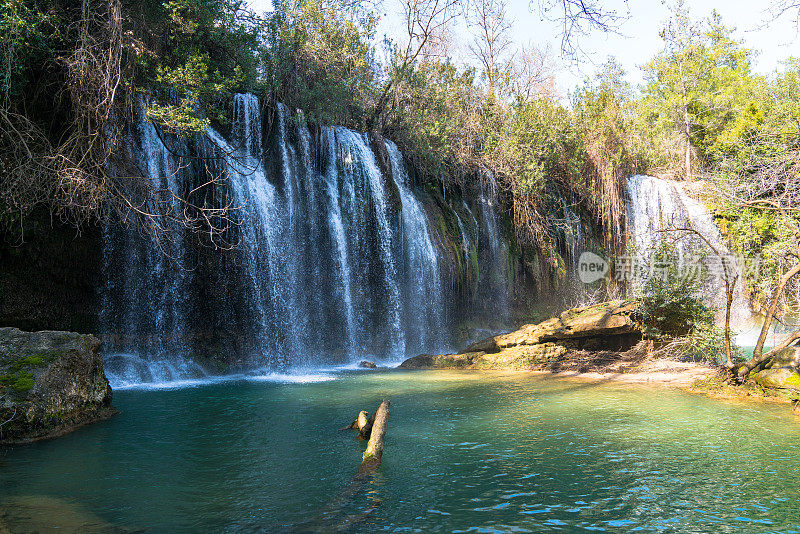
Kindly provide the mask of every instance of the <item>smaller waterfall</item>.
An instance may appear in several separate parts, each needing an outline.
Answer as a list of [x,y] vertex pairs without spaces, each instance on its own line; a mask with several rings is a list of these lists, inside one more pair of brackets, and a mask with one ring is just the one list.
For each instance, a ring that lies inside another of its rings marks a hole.
[[[354,304],[353,289],[353,283],[346,231],[345,230],[338,186],[338,172],[335,158],[330,156],[323,175],[329,216],[328,221],[328,227],[336,252],[336,256],[339,273],[339,289],[345,308],[345,314],[348,358],[353,359],[357,352],[357,322]],[[336,135],[334,130],[330,130],[325,137],[327,141],[327,154],[336,155]]]
[[580,216],[572,210],[565,198],[559,196],[563,216],[562,220],[557,222],[558,238],[562,248],[566,254],[566,260],[572,268],[576,267],[580,255],[586,248],[584,233]]
[[[470,237],[462,220],[462,218],[458,211],[459,210],[454,209],[453,212],[454,212],[461,237],[461,247],[463,252],[465,256],[469,254],[471,247],[471,241]],[[469,210],[464,203],[465,212]]]
[[[367,176],[370,195],[370,199],[374,207],[377,232],[379,257],[384,271],[384,283],[388,298],[386,310],[390,332],[390,352],[393,356],[406,355],[406,345],[405,332],[402,326],[402,303],[396,262],[393,253],[393,243],[394,237],[388,215],[388,204],[384,187],[384,179],[374,155],[370,149],[365,135],[361,135],[348,131],[348,135],[355,138],[350,141],[351,150],[357,150],[359,159],[363,165],[363,169]],[[353,155],[349,153],[348,157],[352,159]]]
[[430,234],[428,221],[423,209],[409,187],[409,177],[403,157],[398,148],[392,141],[386,141],[386,146],[390,159],[393,181],[399,192],[401,204],[402,238],[404,254],[404,275],[406,291],[406,322],[409,326],[409,343],[414,352],[424,351],[426,347],[442,347],[445,327],[444,314],[444,303],[437,252]]
[[498,222],[497,205],[497,185],[493,174],[486,169],[481,175],[480,183],[479,206],[483,225],[479,233],[479,254],[482,250],[480,261],[481,268],[477,298],[486,301],[498,326],[507,324],[510,317],[509,303],[510,299],[508,256],[505,242],[502,238]]
[[564,262],[565,276],[559,283],[556,297],[562,307],[569,308],[587,306],[609,298],[604,287],[595,285],[587,285],[580,280],[579,273],[579,263],[581,255],[587,251],[597,251],[602,250],[602,246],[591,240],[591,232],[585,229],[584,222],[574,208],[560,192],[554,194],[557,204],[552,208],[556,213],[560,212],[561,217],[554,217],[551,223],[551,234],[554,239],[556,250]]
[[[273,346],[268,336],[280,321],[277,310],[269,305],[269,297],[272,293],[273,278],[271,274],[278,270],[279,253],[277,249],[278,233],[280,229],[279,210],[276,189],[266,176],[260,161],[255,154],[260,152],[260,142],[256,142],[251,138],[256,134],[249,121],[260,124],[257,99],[235,98],[234,109],[248,110],[239,114],[243,124],[234,123],[233,131],[235,147],[230,145],[221,135],[209,127],[206,133],[211,142],[203,157],[224,162],[223,169],[237,205],[242,207],[240,233],[240,248],[246,259],[245,263],[250,288],[248,305],[255,320],[257,344],[263,351],[260,356],[259,362],[277,366],[281,365],[280,354],[267,349]],[[270,266],[267,271],[260,267],[265,264]],[[260,131],[256,139],[260,139]]]
[[[628,178],[628,190],[630,197],[628,220],[630,240],[639,272],[634,274],[638,277],[647,275],[653,266],[652,257],[660,243],[665,240],[671,241],[680,236],[676,243],[676,247],[680,262],[685,265],[689,262],[698,261],[706,273],[710,275],[708,282],[707,303],[719,310],[719,315],[723,317],[726,300],[721,260],[708,243],[721,254],[731,257],[725,241],[707,209],[699,202],[686,193],[684,184],[652,177],[638,175]],[[748,326],[752,318],[744,291],[739,266],[734,262],[739,277],[736,284],[732,309],[732,324],[743,327]],[[703,236],[704,240],[690,232],[680,231],[681,228],[690,228]]]

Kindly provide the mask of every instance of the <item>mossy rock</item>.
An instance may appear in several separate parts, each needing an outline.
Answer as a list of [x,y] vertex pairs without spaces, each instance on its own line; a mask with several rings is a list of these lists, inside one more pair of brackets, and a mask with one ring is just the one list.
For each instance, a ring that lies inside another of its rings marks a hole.
[[17,393],[23,393],[33,388],[34,384],[34,378],[32,373],[24,370],[17,370],[17,371],[0,375],[0,388],[9,388],[13,390]]
[[0,328],[0,421],[7,421],[0,430],[0,443],[22,443],[63,434],[89,422],[106,418],[114,413],[111,403],[111,389],[103,370],[103,363],[99,353],[100,341],[91,335],[54,331],[24,332],[15,328]]
[[458,354],[434,355],[421,355],[406,360],[400,367],[411,369],[472,369],[521,370],[554,368],[573,351],[624,352],[634,347],[642,338],[641,332],[631,318],[634,307],[633,303],[624,301],[613,301],[592,306],[567,310],[559,316],[536,324],[526,325],[516,331],[487,338],[472,344]]
[[791,390],[800,392],[800,375],[795,367],[782,367],[774,369],[766,369],[750,375],[750,379],[759,385],[765,388]]

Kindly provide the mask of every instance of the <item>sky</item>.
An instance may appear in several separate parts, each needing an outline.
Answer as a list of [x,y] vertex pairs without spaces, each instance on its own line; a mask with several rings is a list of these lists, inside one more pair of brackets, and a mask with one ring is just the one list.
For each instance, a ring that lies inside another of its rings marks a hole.
[[[609,56],[614,56],[627,72],[628,80],[635,87],[643,82],[641,66],[658,53],[662,47],[659,31],[669,17],[668,5],[660,0],[604,0],[603,6],[629,17],[618,28],[619,34],[607,34],[596,32],[580,38],[578,44],[584,52],[582,61],[578,64],[561,56],[561,27],[558,21],[540,13],[537,0],[509,0],[509,18],[513,23],[513,39],[517,47],[531,43],[541,48],[549,45],[552,49],[559,69],[556,75],[557,86],[562,97],[593,75],[607,60]],[[758,52],[754,67],[757,72],[768,74],[781,69],[783,60],[791,56],[800,56],[800,38],[795,18],[789,13],[773,21],[767,11],[770,0],[687,0],[692,19],[698,20],[708,17],[715,8],[719,12],[725,25],[736,29],[734,37]],[[402,41],[403,27],[398,0],[383,0],[379,7],[382,18],[378,31]],[[463,27],[456,31],[454,61],[463,64],[475,64],[469,53],[468,46],[471,39],[468,28]],[[251,6],[258,10],[271,10],[271,0],[251,0]]]

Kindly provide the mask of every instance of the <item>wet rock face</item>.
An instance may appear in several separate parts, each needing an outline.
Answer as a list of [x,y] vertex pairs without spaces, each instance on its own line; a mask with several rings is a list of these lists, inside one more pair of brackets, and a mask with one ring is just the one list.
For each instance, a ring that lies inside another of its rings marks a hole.
[[23,443],[65,434],[82,425],[109,417],[116,412],[111,406],[112,392],[103,370],[103,363],[99,354],[100,342],[95,336],[59,331],[24,332],[15,328],[0,328],[0,426],[0,443]]
[[596,305],[568,310],[559,316],[537,324],[525,325],[516,331],[491,337],[473,344],[457,354],[437,355],[419,355],[405,361],[399,367],[408,369],[536,369],[551,368],[572,354],[623,352],[633,349],[642,339],[642,332],[631,316],[635,307],[633,303],[625,301],[613,301]]

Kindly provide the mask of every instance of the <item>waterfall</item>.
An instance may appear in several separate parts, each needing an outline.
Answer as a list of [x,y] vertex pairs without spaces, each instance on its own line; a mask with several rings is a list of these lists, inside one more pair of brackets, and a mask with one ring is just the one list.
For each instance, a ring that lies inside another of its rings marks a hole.
[[482,224],[479,231],[479,262],[481,267],[479,277],[477,299],[484,301],[478,304],[484,308],[484,313],[490,314],[493,318],[496,325],[500,327],[506,326],[510,319],[509,298],[509,277],[506,245],[501,235],[498,222],[497,203],[497,185],[493,174],[487,170],[483,171],[479,180],[480,188],[478,200],[481,216]]
[[580,254],[585,250],[586,246],[584,234],[580,217],[570,207],[566,200],[563,196],[559,196],[563,219],[557,223],[557,237],[566,255],[566,259],[573,271],[577,264]]
[[[233,97],[230,131],[224,134],[209,127],[204,135],[182,140],[170,138],[168,150],[157,130],[141,113],[130,127],[128,159],[142,162],[142,172],[152,183],[152,189],[180,193],[213,179],[221,184],[216,194],[232,201],[236,223],[229,232],[236,247],[228,251],[198,250],[185,242],[181,228],[175,229],[175,238],[160,244],[127,228],[108,225],[104,230],[104,285],[101,318],[106,343],[104,351],[113,386],[173,380],[205,374],[195,360],[230,351],[233,365],[245,372],[282,372],[334,364],[351,364],[363,358],[392,363],[421,352],[440,352],[450,348],[450,289],[443,283],[442,243],[426,207],[411,184],[403,156],[395,143],[385,141],[386,164],[383,169],[367,135],[337,126],[309,127],[301,114],[293,115],[280,104],[265,132],[260,103],[254,95],[238,94]],[[487,185],[480,202],[481,227],[473,244],[466,231],[461,231],[466,248],[477,248],[485,258],[484,281],[495,312],[507,307],[506,256],[497,219],[494,188]],[[464,225],[478,230],[478,221],[464,204],[474,224]]]
[[[353,281],[347,237],[342,216],[342,207],[339,199],[338,172],[335,158],[330,157],[323,173],[323,179],[326,195],[328,214],[328,228],[335,248],[339,279],[337,287],[345,307],[344,311],[345,317],[347,344],[347,355],[356,355],[357,345],[357,326],[353,293]],[[336,140],[335,131],[331,130],[324,135],[327,142],[327,154],[332,155],[336,153]]]
[[[167,149],[155,126],[146,119],[144,112],[140,110],[137,122],[129,129],[126,142],[128,160],[144,163],[140,171],[149,181],[150,189],[143,201],[144,209],[162,216],[168,235],[153,237],[136,229],[106,226],[103,230],[103,265],[105,273],[117,273],[107,277],[101,292],[101,306],[100,321],[103,332],[115,334],[103,337],[106,347],[106,373],[116,385],[124,384],[133,376],[149,381],[163,381],[205,375],[203,368],[185,357],[186,348],[184,342],[188,328],[186,312],[189,298],[188,270],[185,260],[186,249],[181,228],[169,222],[171,215],[183,208],[174,199],[181,196],[181,173],[184,163]],[[179,143],[175,143],[179,151],[186,148]]]
[[[706,303],[720,310],[718,316],[723,319],[726,301],[724,280],[721,275],[721,266],[719,258],[708,243],[725,255],[730,254],[724,238],[715,224],[712,216],[705,207],[686,192],[684,184],[647,176],[637,175],[629,178],[627,183],[630,200],[628,219],[630,246],[641,272],[636,274],[637,278],[645,276],[652,265],[651,257],[661,242],[667,238],[671,241],[680,236],[676,243],[680,263],[691,262],[694,254],[707,273],[720,275],[709,277],[708,286],[704,292]],[[736,263],[738,278],[735,289],[732,310],[732,324],[742,327],[748,326],[752,318],[743,287],[741,274]],[[690,228],[702,235],[707,242],[690,232],[664,232],[664,230]]]
[[420,352],[427,347],[444,345],[443,336],[445,327],[444,312],[444,304],[437,252],[428,228],[429,223],[421,205],[412,192],[409,186],[409,177],[403,157],[396,145],[390,141],[386,141],[386,147],[390,157],[391,169],[394,184],[397,188],[400,196],[402,225],[401,230],[404,255],[404,277],[406,312],[405,322],[409,325],[408,342],[415,352]]

